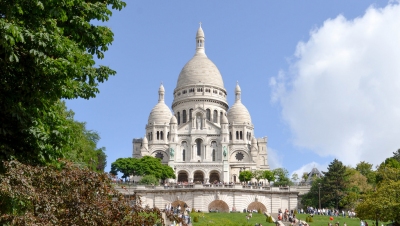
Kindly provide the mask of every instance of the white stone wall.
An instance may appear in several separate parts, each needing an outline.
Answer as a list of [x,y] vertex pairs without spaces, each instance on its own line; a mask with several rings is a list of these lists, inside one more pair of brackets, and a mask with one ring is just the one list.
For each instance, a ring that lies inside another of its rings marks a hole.
[[156,208],[164,209],[166,205],[175,201],[183,201],[192,209],[208,212],[209,204],[215,200],[222,200],[227,204],[230,211],[234,206],[237,211],[243,211],[243,209],[247,209],[251,203],[257,201],[262,203],[267,208],[267,212],[277,213],[279,209],[290,209],[288,210],[297,209],[298,197],[299,192],[294,188],[288,188],[284,190],[274,187],[270,190],[252,189],[236,188],[205,188],[201,185],[195,185],[201,188],[179,189],[164,189],[164,187],[147,188],[139,186],[130,189],[132,190],[119,189],[120,192],[126,195],[133,194],[134,191],[142,197],[142,206],[158,207]]

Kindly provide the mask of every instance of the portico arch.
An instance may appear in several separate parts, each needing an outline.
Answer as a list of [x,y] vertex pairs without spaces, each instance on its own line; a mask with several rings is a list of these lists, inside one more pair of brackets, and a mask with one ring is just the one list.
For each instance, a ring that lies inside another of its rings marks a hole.
[[229,207],[226,202],[225,202],[221,200],[216,200],[212,201],[208,206],[208,210],[210,211],[214,211],[223,212],[229,213]]
[[193,182],[199,182],[203,183],[204,181],[204,173],[202,171],[198,170],[194,172]]
[[184,202],[180,200],[177,200],[173,202],[172,201],[171,206],[175,208],[179,206],[181,207],[181,210],[185,210],[186,207],[188,207],[187,203]]
[[210,172],[209,177],[209,182],[211,183],[220,182],[220,175],[218,171],[214,170]]
[[185,171],[182,170],[178,172],[178,182],[184,182],[182,183],[186,182],[189,182],[188,177],[188,173]]
[[263,203],[257,201],[253,201],[255,202],[250,203],[247,208],[247,209],[251,211],[254,210],[259,211],[260,209],[261,213],[263,213],[267,211],[267,209]]

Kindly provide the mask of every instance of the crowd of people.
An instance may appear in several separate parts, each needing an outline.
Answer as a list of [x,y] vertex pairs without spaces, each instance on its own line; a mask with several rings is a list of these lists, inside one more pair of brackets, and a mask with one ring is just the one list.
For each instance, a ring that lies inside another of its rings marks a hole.
[[172,203],[168,203],[170,204],[166,204],[165,207],[164,211],[167,213],[176,215],[179,218],[183,219],[183,223],[184,222],[187,224],[191,223],[190,212],[190,208],[185,204],[181,208],[181,205],[173,206],[172,207]]
[[[340,211],[336,209],[320,208],[322,209],[311,207],[307,207],[307,213],[311,215],[321,215],[330,216],[341,217],[345,218],[346,216],[350,218],[354,218],[356,215],[356,213],[354,211],[350,210],[345,211],[345,210]],[[301,208],[300,213],[303,213],[303,209],[302,210]]]

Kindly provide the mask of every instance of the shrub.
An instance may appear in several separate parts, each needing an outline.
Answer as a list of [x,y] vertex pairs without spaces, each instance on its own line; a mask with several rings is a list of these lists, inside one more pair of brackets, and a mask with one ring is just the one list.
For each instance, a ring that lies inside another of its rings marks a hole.
[[191,210],[191,213],[195,213],[195,209],[193,207]]
[[262,213],[260,208],[259,210],[258,208],[258,213],[261,214]]
[[198,222],[199,221],[198,216],[195,216],[193,220],[193,222]]
[[159,180],[153,175],[145,175],[145,177],[144,175],[140,181],[140,183],[147,185],[155,185],[159,183]]
[[295,215],[299,214],[298,213],[297,209],[295,209],[294,212]]
[[313,222],[313,217],[309,216],[309,222]]
[[268,223],[274,223],[273,218],[272,220],[272,216],[269,216],[268,219]]

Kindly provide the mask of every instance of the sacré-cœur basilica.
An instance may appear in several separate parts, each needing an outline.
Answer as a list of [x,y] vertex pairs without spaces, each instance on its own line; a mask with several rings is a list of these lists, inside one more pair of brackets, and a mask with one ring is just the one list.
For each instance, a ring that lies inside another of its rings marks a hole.
[[207,56],[205,52],[205,35],[200,25],[196,35],[196,52],[192,59],[188,61],[179,74],[176,87],[173,92],[174,98],[172,105],[172,111],[164,102],[165,89],[162,84],[158,91],[158,102],[151,111],[148,120],[144,139],[133,139],[133,157],[138,158],[148,155],[159,158],[164,163],[175,169],[178,182],[196,182],[209,183],[222,182],[226,183],[233,182],[239,182],[239,171],[246,170],[269,169],[267,154],[267,137],[255,139],[254,126],[249,112],[241,100],[241,90],[238,83],[235,89],[235,102],[230,108],[227,101],[227,94],[221,74],[217,67]]
[[133,139],[133,158],[139,158],[146,156],[152,156],[161,159],[162,163],[167,164],[173,168],[176,174],[176,180],[170,180],[172,186],[147,186],[139,184],[129,188],[119,189],[122,194],[129,195],[135,192],[142,197],[142,204],[162,209],[168,205],[186,207],[201,211],[217,210],[221,212],[226,212],[245,209],[276,213],[281,209],[293,209],[297,207],[298,196],[300,192],[295,188],[286,188],[239,184],[239,173],[243,170],[269,170],[267,146],[267,138],[255,138],[255,129],[249,112],[241,100],[242,92],[238,83],[234,89],[235,103],[229,107],[227,100],[227,94],[221,74],[216,66],[205,54],[205,35],[200,25],[196,35],[196,51],[192,59],[188,61],[179,74],[176,87],[173,92],[174,98],[171,109],[164,103],[165,90],[162,84],[158,89],[158,102],[151,111],[148,120],[144,137],[139,139]]

